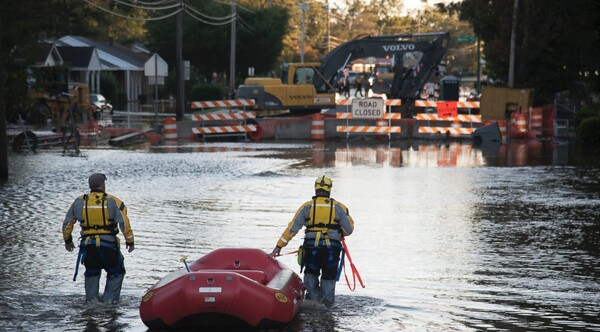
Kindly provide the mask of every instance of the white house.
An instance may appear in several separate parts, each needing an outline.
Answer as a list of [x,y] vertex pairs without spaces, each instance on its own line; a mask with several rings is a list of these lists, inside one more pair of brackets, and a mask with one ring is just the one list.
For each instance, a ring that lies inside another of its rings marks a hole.
[[[65,52],[79,53],[83,58],[77,60],[71,59],[72,72],[76,72],[80,75],[78,81],[90,83],[90,91],[99,92],[100,86],[99,82],[100,71],[111,71],[117,79],[119,92],[124,92],[126,99],[126,110],[131,111],[137,111],[141,109],[140,96],[145,94],[145,91],[149,91],[144,74],[144,65],[151,55],[148,50],[138,45],[134,48],[128,48],[122,45],[110,41],[104,42],[96,41],[85,37],[68,35],[56,40],[55,43],[62,56],[62,47],[70,47],[71,49],[65,48]],[[89,62],[85,61],[87,49],[92,48],[95,50],[90,53]],[[73,48],[82,48],[75,52]],[[98,60],[96,63],[96,56]],[[78,75],[77,73],[71,75]]]

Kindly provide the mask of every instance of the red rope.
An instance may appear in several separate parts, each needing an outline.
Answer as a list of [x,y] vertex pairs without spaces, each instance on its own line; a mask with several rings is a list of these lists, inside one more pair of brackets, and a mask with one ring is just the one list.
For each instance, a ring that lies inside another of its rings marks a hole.
[[350,253],[346,244],[343,238],[342,238],[341,242],[343,246],[343,248],[350,264],[352,272],[353,284],[353,286],[350,285],[350,282],[346,273],[345,265],[345,263],[343,267],[344,271],[344,275],[348,286],[351,291],[354,291],[356,287],[356,280],[358,279],[359,282],[363,289],[365,286],[359,273],[357,269],[353,263]]
[[280,256],[289,255],[298,253],[298,250],[296,250],[282,254],[280,254]]

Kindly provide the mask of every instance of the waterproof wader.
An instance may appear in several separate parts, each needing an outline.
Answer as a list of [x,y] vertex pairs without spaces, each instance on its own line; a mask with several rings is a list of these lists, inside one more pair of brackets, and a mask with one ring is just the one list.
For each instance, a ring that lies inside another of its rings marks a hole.
[[314,300],[320,302],[329,307],[334,304],[336,280],[341,251],[341,247],[340,243],[336,241],[332,241],[330,247],[324,246],[324,240],[322,246],[313,247],[313,243],[305,243],[304,252],[304,262],[305,266],[304,275],[304,281],[307,292],[305,298],[308,300]]
[[[120,251],[118,242],[113,242],[101,240],[97,237],[82,239],[80,247],[80,257],[78,261],[81,260],[86,268],[85,274],[85,285],[86,301],[97,301],[99,298],[99,285],[101,274],[103,269],[107,272],[107,276],[105,288],[102,298],[102,302],[117,302],[119,299],[123,280],[126,272],[124,266],[124,257]],[[75,278],[77,273],[76,267]]]

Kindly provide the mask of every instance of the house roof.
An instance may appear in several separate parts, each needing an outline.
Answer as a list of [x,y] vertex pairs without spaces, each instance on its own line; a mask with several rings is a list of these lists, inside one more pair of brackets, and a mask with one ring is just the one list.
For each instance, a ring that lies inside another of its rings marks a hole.
[[61,38],[56,41],[56,44],[62,46],[88,47],[92,47],[97,49],[99,59],[103,70],[118,70],[143,71],[145,62],[151,57],[147,54],[137,52],[117,43],[96,41],[85,37],[68,35]]
[[40,43],[31,51],[34,59],[34,67],[50,66],[61,65],[63,64],[63,60],[60,54],[54,44],[46,43]]
[[80,69],[87,70],[85,69],[98,70],[101,68],[100,63],[93,47],[82,47],[62,46],[58,46],[57,48],[65,64],[70,66],[74,69]]

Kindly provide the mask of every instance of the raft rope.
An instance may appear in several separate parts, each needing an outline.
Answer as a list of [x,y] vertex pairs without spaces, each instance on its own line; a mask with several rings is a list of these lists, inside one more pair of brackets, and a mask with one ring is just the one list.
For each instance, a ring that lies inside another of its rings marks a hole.
[[288,253],[281,254],[278,256],[283,256],[287,255],[296,254],[298,253],[298,250],[293,250],[295,251],[286,252]]
[[[352,260],[350,253],[346,244],[343,237],[341,241],[343,247],[343,251],[341,263],[343,267],[344,275],[348,286],[351,291],[354,291],[356,287],[356,280],[358,280],[363,289],[365,286],[359,273]],[[349,279],[346,273],[345,265],[343,261],[345,256],[347,256],[349,262],[352,270],[353,285],[351,286]],[[338,273],[338,280],[339,278],[339,271]]]

